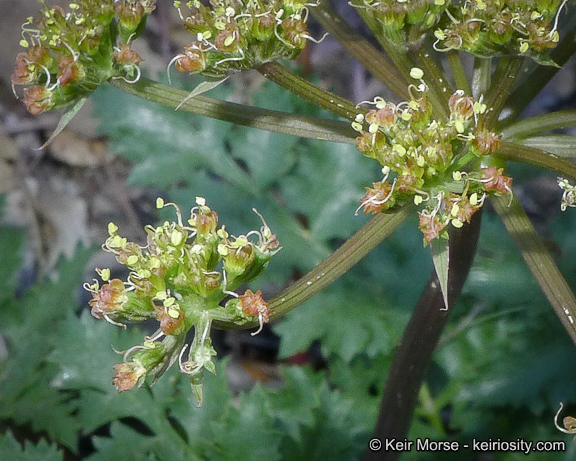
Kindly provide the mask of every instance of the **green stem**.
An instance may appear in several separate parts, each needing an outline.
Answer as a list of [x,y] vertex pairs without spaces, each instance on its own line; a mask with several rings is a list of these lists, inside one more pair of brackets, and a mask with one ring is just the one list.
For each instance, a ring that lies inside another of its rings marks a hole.
[[464,90],[467,95],[472,95],[472,94],[466,75],[462,60],[458,51],[454,50],[449,50],[446,54],[454,79],[457,89]]
[[540,132],[576,126],[576,110],[572,109],[571,110],[559,111],[533,117],[517,122],[503,129],[501,133],[503,139],[509,140],[513,138],[524,138]]
[[276,62],[269,62],[259,65],[256,69],[265,77],[293,93],[317,106],[327,110],[348,120],[353,121],[358,113],[365,112],[364,110],[356,108],[354,104],[350,101],[320,88],[306,80],[298,76],[285,67]]
[[474,58],[474,67],[472,79],[472,88],[471,88],[473,97],[478,100],[481,96],[486,94],[490,85],[491,80],[492,64],[492,60],[490,59]]
[[[417,401],[418,394],[424,380],[434,352],[452,309],[460,294],[473,260],[480,231],[481,211],[474,215],[470,224],[458,229],[451,230],[449,243],[451,256],[449,271],[449,295],[450,305],[448,310],[444,310],[443,296],[438,278],[434,270],[404,332],[389,371],[376,426],[372,436],[384,442],[393,439],[402,440],[407,436]],[[401,451],[382,450],[377,452],[367,452],[364,461],[391,461],[399,458]]]
[[523,208],[515,196],[510,204],[508,196],[503,195],[499,197],[492,197],[491,201],[496,211],[502,220],[506,228],[520,250],[525,261],[563,325],[572,340],[576,345],[576,298],[542,241],[537,234]]
[[394,43],[388,39],[382,34],[380,25],[371,15],[367,13],[365,8],[357,8],[356,10],[366,24],[370,29],[380,45],[384,50],[386,54],[391,60],[393,64],[403,77],[406,82],[412,82],[410,75],[410,70],[414,67],[416,67],[414,60],[409,56],[407,48]]
[[449,113],[447,102],[450,96],[453,92],[453,88],[436,60],[438,53],[422,45],[421,47],[414,51],[414,56],[416,64],[424,73],[424,79],[429,87],[429,96],[433,107],[437,116],[442,116],[448,119]]
[[[291,114],[282,112],[258,108],[219,100],[200,95],[188,100],[180,106],[180,110],[245,126],[307,138],[324,140],[343,143],[354,143],[357,134],[348,123],[339,121]],[[131,84],[119,79],[109,81],[113,86],[128,93],[156,103],[170,107],[177,108],[188,95],[188,92],[142,78],[138,82]]]
[[404,77],[396,68],[391,60],[372,45],[346,23],[331,7],[327,1],[324,1],[315,7],[310,9],[311,13],[318,22],[355,58],[375,77],[385,84],[386,86],[400,98],[405,99],[409,97],[407,90],[409,83]]
[[485,127],[493,127],[508,100],[508,97],[519,73],[525,61],[525,58],[517,57],[503,57],[499,60],[497,68],[492,79],[492,84],[488,91],[484,102],[488,108],[487,112],[480,118],[479,124],[480,128]]
[[[271,320],[281,317],[327,287],[345,273],[388,236],[414,212],[414,206],[408,204],[395,213],[389,214],[380,213],[375,216],[337,250],[312,270],[270,301],[269,306],[272,311]],[[216,327],[222,329],[244,329],[258,326],[257,321],[239,326],[234,324],[221,322],[215,322]]]
[[493,155],[507,161],[516,161],[526,163],[553,171],[561,175],[572,179],[576,179],[576,164],[568,160],[553,156],[541,150],[509,142],[504,142],[502,147]]

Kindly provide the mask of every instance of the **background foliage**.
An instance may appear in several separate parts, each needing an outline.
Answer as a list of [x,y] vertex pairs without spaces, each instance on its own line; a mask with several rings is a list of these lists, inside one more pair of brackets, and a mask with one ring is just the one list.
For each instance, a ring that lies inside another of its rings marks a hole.
[[[317,373],[306,367],[284,367],[286,386],[276,391],[257,386],[247,393],[233,396],[227,388],[222,360],[216,376],[206,376],[204,406],[193,407],[189,385],[174,372],[150,388],[118,394],[111,384],[112,366],[121,358],[114,352],[137,342],[140,331],[115,329],[92,318],[80,298],[86,262],[95,249],[79,248],[74,258],[60,262],[57,280],[39,281],[32,289],[21,292],[19,278],[25,236],[17,229],[0,229],[0,332],[8,344],[8,355],[0,364],[0,420],[7,431],[0,439],[0,459],[57,460],[75,456],[93,460],[127,459],[144,460],[358,459],[367,447],[391,355],[433,265],[414,222],[407,223],[342,279],[273,326],[281,339],[279,357],[285,359],[319,342],[327,367]],[[112,151],[134,164],[129,182],[134,185],[155,187],[185,210],[194,206],[195,196],[204,196],[234,234],[258,224],[258,217],[250,211],[255,206],[284,246],[258,284],[274,292],[288,279],[311,269],[365,222],[364,216],[353,216],[366,179],[379,176],[376,167],[350,146],[309,141],[191,116],[146,102],[105,86],[95,94],[94,101],[102,133],[110,137]],[[486,212],[477,259],[424,387],[410,436],[460,440],[463,444],[475,439],[566,440],[567,453],[543,454],[496,453],[492,459],[574,459],[576,445],[552,426],[559,403],[576,404],[576,360],[571,343],[500,223]],[[549,241],[569,282],[574,280],[576,265],[571,231],[576,223],[574,213],[568,212],[553,221]],[[255,93],[252,104],[306,114],[316,111],[270,84]],[[410,452],[403,459],[471,459],[470,453],[442,454]],[[13,436],[38,442],[18,445]],[[223,97],[229,89],[221,87],[215,97]]]

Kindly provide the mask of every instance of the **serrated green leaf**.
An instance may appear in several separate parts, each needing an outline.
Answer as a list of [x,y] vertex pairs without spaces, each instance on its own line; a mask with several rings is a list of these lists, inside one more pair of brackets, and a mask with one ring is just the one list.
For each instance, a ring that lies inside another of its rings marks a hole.
[[62,260],[58,268],[58,278],[57,282],[47,281],[38,284],[18,301],[12,300],[3,304],[1,331],[10,341],[10,349],[7,361],[3,364],[2,377],[0,384],[0,417],[11,418],[19,424],[30,424],[34,431],[48,433],[52,439],[76,451],[79,428],[73,414],[74,407],[68,402],[68,395],[61,393],[51,380],[58,369],[46,363],[46,356],[59,344],[58,327],[68,313],[76,309],[77,303],[75,292],[82,282],[82,269],[93,250],[83,249],[77,251],[74,260]]
[[4,301],[13,297],[18,284],[17,276],[21,266],[23,246],[26,238],[26,234],[20,230],[8,228],[0,228],[0,256],[2,254],[0,268],[0,307]]
[[112,366],[122,361],[122,355],[115,352],[125,350],[143,340],[144,333],[137,329],[124,330],[113,326],[102,320],[97,320],[85,309],[79,317],[73,314],[68,315],[59,327],[59,345],[48,355],[47,360],[59,368],[60,372],[54,378],[54,383],[62,389],[92,389],[105,392],[114,388],[111,386],[113,373]]
[[48,443],[43,439],[36,445],[26,441],[23,448],[10,432],[4,434],[0,434],[0,459],[14,461],[63,461],[63,455],[57,445]]
[[369,435],[366,417],[356,418],[353,401],[342,396],[339,392],[329,390],[328,386],[324,385],[319,388],[319,393],[321,405],[319,409],[315,410],[315,424],[310,427],[304,427],[302,431],[302,441],[298,443],[290,439],[285,440],[281,448],[283,461],[301,460],[305,459],[310,461],[334,459],[343,460],[358,459],[365,449]]
[[314,411],[322,406],[317,389],[318,389],[322,382],[322,375],[318,374],[314,374],[311,370],[298,367],[284,367],[283,372],[286,380],[285,385],[282,389],[273,391],[264,390],[268,395],[269,402],[281,431],[289,436],[297,443],[302,443],[302,427],[311,427],[315,422],[315,416]]
[[239,187],[251,190],[249,178],[227,153],[226,139],[232,125],[217,120],[193,116],[151,103],[108,87],[103,87],[93,96],[96,113],[106,114],[99,129],[111,137],[111,147],[114,152],[137,163],[128,181],[134,184],[167,187],[180,181],[187,181],[198,168],[205,168]]
[[287,357],[308,349],[313,342],[320,341],[324,352],[327,356],[337,355],[348,363],[358,354],[366,353],[370,356],[389,352],[395,337],[393,333],[397,318],[395,313],[386,308],[386,301],[375,292],[372,297],[367,286],[354,287],[354,279],[347,277],[340,284],[331,286],[287,315],[281,323],[274,328],[281,335],[280,356]]
[[232,395],[228,389],[227,384],[224,361],[217,361],[217,371],[215,375],[207,373],[204,379],[204,404],[200,407],[196,407],[190,394],[190,383],[185,379],[181,379],[175,396],[169,401],[168,406],[171,416],[177,420],[191,446],[200,457],[206,459],[208,451],[214,450],[214,429],[212,423],[226,419],[232,399]]
[[231,146],[233,158],[239,159],[245,162],[250,172],[250,176],[256,183],[259,189],[264,189],[272,184],[280,178],[286,175],[295,162],[295,155],[293,148],[300,141],[296,137],[283,134],[252,129],[244,127],[236,127],[232,134],[233,142]]
[[363,157],[351,146],[342,144],[325,143],[310,141],[299,152],[299,159],[296,173],[280,181],[282,192],[290,207],[305,215],[309,221],[310,232],[319,239],[346,238],[361,226],[366,220],[361,217],[353,217],[363,193],[363,187],[370,184],[370,178],[377,178],[376,169],[374,163]]
[[230,407],[226,419],[217,421],[212,424],[214,436],[213,440],[214,444],[208,452],[208,459],[216,461],[224,460],[237,461],[235,460],[255,461],[263,459],[270,460],[281,460],[278,448],[283,435],[274,428],[272,412],[265,395],[261,387],[257,387],[248,394],[242,395],[239,400],[239,408]]

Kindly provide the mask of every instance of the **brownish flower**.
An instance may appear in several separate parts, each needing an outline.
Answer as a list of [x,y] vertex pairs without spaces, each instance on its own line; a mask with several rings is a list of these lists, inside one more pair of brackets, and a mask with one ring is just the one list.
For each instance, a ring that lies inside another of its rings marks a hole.
[[50,109],[54,106],[54,102],[52,100],[52,92],[48,90],[44,87],[39,85],[34,85],[25,89],[23,101],[28,111],[33,115],[38,115],[45,111]]
[[268,303],[263,299],[261,290],[259,290],[255,293],[248,289],[245,294],[239,296],[240,305],[244,314],[249,315],[255,317],[260,317],[265,324],[269,321],[270,311]]
[[437,215],[429,216],[423,213],[419,213],[419,228],[424,236],[424,245],[426,246],[433,240],[439,237],[441,232],[444,228],[445,224],[440,221]]
[[145,375],[146,371],[144,367],[133,362],[117,364],[113,367],[116,372],[113,378],[113,385],[117,388],[118,392],[122,392],[130,390],[137,384],[141,377]]
[[491,167],[482,169],[484,176],[485,180],[483,181],[484,185],[486,191],[495,191],[501,194],[511,193],[512,189],[512,178],[508,177],[503,174],[504,168]]
[[105,284],[96,292],[92,292],[93,299],[88,302],[91,307],[91,312],[93,316],[100,319],[109,314],[124,310],[123,309],[123,305],[128,299],[124,283],[119,279],[112,279],[109,283]]

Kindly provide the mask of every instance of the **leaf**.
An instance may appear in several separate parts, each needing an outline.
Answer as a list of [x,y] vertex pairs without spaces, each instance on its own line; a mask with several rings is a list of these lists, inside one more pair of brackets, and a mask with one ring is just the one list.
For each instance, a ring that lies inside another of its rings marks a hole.
[[280,390],[265,390],[278,425],[282,431],[298,443],[302,443],[302,431],[304,427],[312,427],[315,423],[315,411],[321,407],[321,403],[317,389],[322,385],[323,379],[322,375],[314,373],[310,369],[298,367],[284,367],[283,372],[286,381],[285,386]]
[[43,149],[49,145],[57,135],[61,133],[65,128],[80,109],[81,109],[88,99],[87,95],[86,97],[80,98],[71,108],[66,111],[60,119],[56,128],[49,138],[40,149]]
[[371,177],[376,177],[377,169],[372,161],[363,157],[351,146],[342,144],[324,143],[310,140],[299,152],[299,160],[295,174],[285,178],[280,183],[283,194],[290,207],[308,217],[310,231],[315,237],[323,239],[340,238],[347,238],[365,222],[364,218],[354,217],[354,213],[363,194],[363,187],[369,183]]
[[6,301],[14,296],[18,286],[18,275],[23,257],[23,247],[27,234],[18,229],[4,228],[0,228],[0,255],[2,255],[0,267],[0,307],[4,301]]
[[226,419],[216,421],[212,423],[214,437],[212,438],[213,445],[209,451],[207,459],[216,461],[225,460],[235,461],[240,460],[246,461],[271,460],[281,460],[278,450],[282,434],[273,427],[273,414],[263,391],[260,387],[256,387],[248,394],[244,394],[239,398],[238,407],[230,406]]
[[204,380],[204,403],[200,408],[193,405],[189,382],[185,379],[180,379],[177,390],[176,397],[171,398],[168,403],[170,414],[177,422],[189,443],[200,457],[207,459],[207,453],[214,449],[214,428],[213,423],[226,420],[232,400],[232,395],[228,389],[225,368],[225,361],[216,361],[217,374],[206,373]]
[[23,448],[9,431],[5,434],[0,434],[0,459],[14,461],[63,461],[63,453],[59,450],[57,445],[48,443],[44,440],[40,440],[36,445],[26,441]]
[[376,291],[371,293],[367,285],[354,286],[358,282],[346,275],[339,284],[331,286],[287,315],[275,330],[281,337],[280,356],[284,358],[306,350],[316,341],[320,341],[325,355],[329,357],[336,355],[340,357],[347,363],[360,354],[367,354],[370,358],[377,354],[389,352],[399,332],[398,323],[406,319],[386,307],[386,297]]
[[76,252],[76,257],[72,260],[62,260],[59,266],[57,282],[47,281],[38,284],[19,299],[3,303],[2,314],[1,332],[9,340],[10,346],[8,358],[3,365],[2,381],[0,381],[0,417],[7,419],[11,418],[18,424],[30,424],[35,432],[46,432],[54,440],[68,447],[72,450],[76,450],[79,429],[72,413],[74,408],[67,402],[68,396],[61,393],[51,381],[56,369],[46,364],[46,357],[59,342],[58,325],[77,305],[75,290],[82,282],[82,270],[92,250],[83,249]]
[[430,242],[430,243],[435,270],[439,281],[442,292],[445,308],[441,310],[446,310],[449,308],[448,297],[449,254],[449,243],[448,239],[438,238]]
[[166,188],[180,181],[189,181],[191,176],[200,168],[205,168],[241,188],[252,191],[253,187],[249,178],[227,152],[226,139],[231,127],[228,123],[175,111],[118,91],[109,87],[101,87],[94,96],[94,105],[96,113],[101,115],[102,122],[100,129],[111,137],[111,147],[114,152],[124,156],[136,164],[129,179],[129,183],[141,185],[152,185]]
[[366,448],[370,429],[367,425],[366,418],[362,415],[356,414],[353,400],[344,397],[338,391],[330,390],[326,384],[319,387],[320,407],[314,410],[315,424],[302,428],[302,442],[286,440],[281,448],[283,461],[301,460],[320,461],[331,459],[345,460],[350,459],[358,459]]
[[283,134],[242,127],[237,127],[232,133],[234,142],[231,144],[232,156],[245,162],[250,172],[251,179],[255,181],[260,191],[270,186],[276,181],[287,174],[296,161],[294,147],[300,141],[296,137]]

